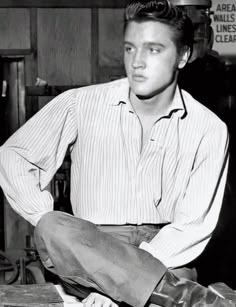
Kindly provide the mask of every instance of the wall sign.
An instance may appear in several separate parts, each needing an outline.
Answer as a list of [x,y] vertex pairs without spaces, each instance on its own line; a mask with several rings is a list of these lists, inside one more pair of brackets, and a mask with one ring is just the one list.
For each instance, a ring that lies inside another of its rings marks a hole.
[[214,15],[212,15],[212,25],[214,32],[214,43],[213,48],[217,51],[222,55],[236,56],[236,0],[212,0],[212,6],[211,10],[214,11]]

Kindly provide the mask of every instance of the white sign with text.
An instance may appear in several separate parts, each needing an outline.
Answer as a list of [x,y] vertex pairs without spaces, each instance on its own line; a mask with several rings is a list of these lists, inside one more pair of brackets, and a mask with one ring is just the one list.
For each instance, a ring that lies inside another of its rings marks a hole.
[[236,0],[212,0],[212,11],[214,11],[214,15],[212,15],[212,25],[214,32],[214,42],[213,49],[217,51],[222,55],[229,55],[236,56]]

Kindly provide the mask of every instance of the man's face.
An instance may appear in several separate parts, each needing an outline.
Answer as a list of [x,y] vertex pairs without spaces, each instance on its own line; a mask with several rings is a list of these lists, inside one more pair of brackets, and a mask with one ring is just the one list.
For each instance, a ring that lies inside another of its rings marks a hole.
[[153,21],[146,21],[139,23],[132,21],[127,24],[127,26],[124,37],[124,63],[131,90],[135,95],[145,98],[151,98],[161,93],[172,84],[176,81],[178,68],[182,68],[185,64],[178,54],[176,46],[173,39],[173,34],[169,26],[159,22]]

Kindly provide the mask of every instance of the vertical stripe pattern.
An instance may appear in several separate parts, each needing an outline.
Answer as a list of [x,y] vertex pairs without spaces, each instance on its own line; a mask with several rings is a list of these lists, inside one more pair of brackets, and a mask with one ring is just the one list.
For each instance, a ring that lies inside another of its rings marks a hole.
[[167,115],[159,119],[152,128],[147,142],[141,152],[141,143],[142,127],[128,99],[129,87],[127,79],[123,79],[109,83],[70,90],[56,97],[25,124],[0,148],[0,183],[12,207],[26,219],[35,225],[43,214],[53,209],[53,196],[45,189],[62,162],[67,149],[71,147],[71,199],[74,215],[98,224],[147,224],[168,223],[150,243],[141,243],[140,247],[148,251],[169,267],[181,266],[192,260],[200,254],[209,240],[217,222],[224,192],[227,170],[227,159],[228,137],[226,125],[214,114],[192,98],[188,93],[177,90],[171,109]]

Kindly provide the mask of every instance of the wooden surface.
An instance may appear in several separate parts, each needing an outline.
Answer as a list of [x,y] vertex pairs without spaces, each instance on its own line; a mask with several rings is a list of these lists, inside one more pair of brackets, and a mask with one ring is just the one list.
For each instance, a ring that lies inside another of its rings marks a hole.
[[0,3],[0,7],[52,7],[56,8],[65,7],[84,8],[101,7],[105,7],[116,8],[125,7],[127,3],[127,0],[1,0]]
[[5,50],[3,49],[19,50],[19,55],[21,48],[25,52],[30,49],[30,15],[28,9],[5,9],[1,8],[0,11],[0,49]]
[[65,85],[73,85],[81,83],[91,83],[91,77],[91,10],[87,9],[38,9],[38,14],[37,18],[38,26],[38,73],[39,77],[45,80],[50,84]]
[[73,88],[77,88],[85,86],[91,84],[79,84],[81,85],[67,86],[60,86],[54,85],[46,86],[27,86],[26,89],[26,95],[29,96],[56,96],[65,91]]
[[124,9],[100,9],[99,12],[99,36],[98,34],[99,40],[99,66],[117,66],[119,67],[123,65],[123,38],[124,16]]
[[25,285],[0,285],[0,306],[3,307],[19,306],[26,307],[63,307],[63,300],[56,289],[54,285],[50,283],[45,284]]

